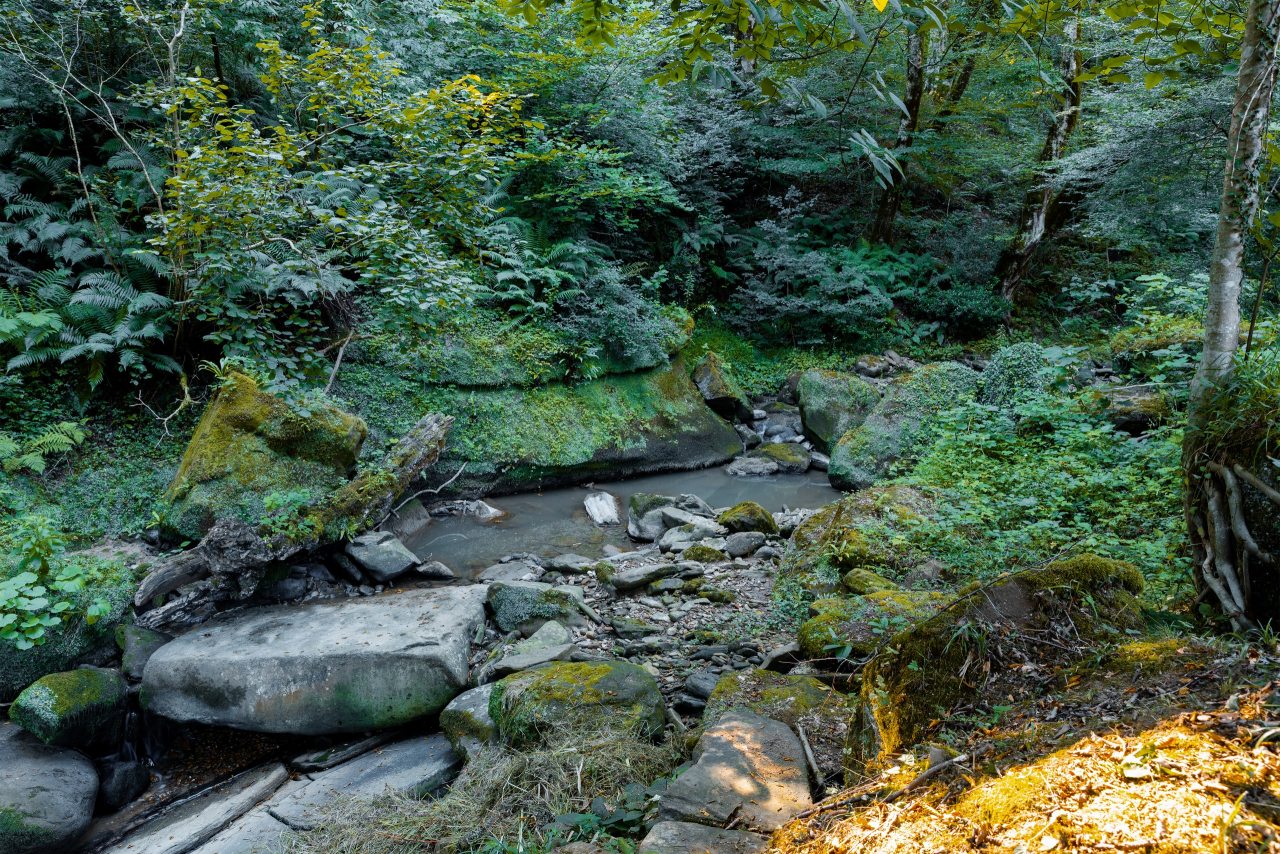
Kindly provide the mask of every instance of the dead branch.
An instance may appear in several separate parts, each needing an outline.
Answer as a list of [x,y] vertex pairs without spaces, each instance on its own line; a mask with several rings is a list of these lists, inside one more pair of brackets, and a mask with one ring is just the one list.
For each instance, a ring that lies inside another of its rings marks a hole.
[[424,495],[433,494],[438,494],[446,488],[452,483],[462,474],[466,467],[467,463],[465,461],[459,468],[448,480],[436,487],[423,489],[413,494],[406,498],[394,507],[379,521],[379,525],[392,515],[398,515],[398,511],[412,501]]
[[816,757],[802,725],[797,724],[797,733],[803,749],[805,759],[816,785],[821,786],[825,783],[825,778],[820,769],[816,760]]

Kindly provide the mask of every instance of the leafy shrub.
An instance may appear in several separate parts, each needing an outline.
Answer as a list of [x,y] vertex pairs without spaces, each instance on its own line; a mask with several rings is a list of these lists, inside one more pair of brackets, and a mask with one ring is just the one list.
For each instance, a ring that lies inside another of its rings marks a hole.
[[26,516],[19,519],[5,533],[16,553],[13,565],[0,582],[0,640],[9,642],[22,651],[43,643],[48,632],[61,625],[66,617],[81,616],[91,625],[108,610],[107,602],[97,597],[88,603],[80,614],[74,613],[72,599],[95,579],[83,562],[76,560],[64,560],[65,541],[61,532],[49,519],[39,516]]

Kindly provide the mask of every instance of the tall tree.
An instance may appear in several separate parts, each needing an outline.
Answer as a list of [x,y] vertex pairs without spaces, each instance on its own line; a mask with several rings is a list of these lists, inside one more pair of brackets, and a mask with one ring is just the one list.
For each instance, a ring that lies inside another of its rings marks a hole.
[[1235,461],[1215,458],[1214,450],[1206,447],[1205,432],[1213,417],[1211,406],[1214,391],[1232,378],[1240,334],[1240,294],[1244,271],[1245,243],[1259,207],[1259,174],[1266,156],[1266,141],[1276,77],[1277,42],[1280,38],[1280,0],[1250,0],[1241,48],[1217,230],[1210,265],[1205,330],[1201,362],[1191,384],[1184,454],[1186,485],[1186,514],[1199,568],[1199,579],[1211,590],[1237,629],[1255,625],[1250,600],[1249,562],[1270,563],[1249,532],[1242,508],[1240,480],[1244,480],[1275,502],[1280,497]]
[[[927,32],[918,24],[908,37],[903,112],[895,139],[891,147],[895,151],[903,151],[911,146],[919,124],[925,84],[925,70],[927,58]],[[899,157],[900,171],[893,181],[883,189],[878,204],[872,232],[874,240],[887,243],[891,242],[894,223],[900,206],[906,182],[906,162]]]
[[1064,23],[1063,39],[1058,70],[1062,81],[1061,89],[1054,96],[1060,107],[1053,115],[1038,159],[1035,179],[1024,200],[1018,230],[998,262],[996,272],[999,279],[999,290],[1002,297],[1011,301],[1022,281],[1037,249],[1052,229],[1061,197],[1061,189],[1055,186],[1051,173],[1055,163],[1063,154],[1078,123],[1081,107],[1082,86],[1078,79],[1081,69],[1081,59],[1078,49],[1079,23],[1074,17]]

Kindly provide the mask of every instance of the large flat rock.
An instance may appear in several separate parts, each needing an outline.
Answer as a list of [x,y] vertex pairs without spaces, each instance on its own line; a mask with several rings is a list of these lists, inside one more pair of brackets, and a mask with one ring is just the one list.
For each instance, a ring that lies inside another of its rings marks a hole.
[[264,810],[258,808],[232,823],[206,843],[193,850],[190,854],[280,854],[284,849],[284,837],[291,829]]
[[695,764],[674,780],[663,795],[659,807],[659,820],[686,822],[722,827],[732,820],[738,828],[768,832],[777,829],[796,813],[812,805],[802,746],[797,738],[785,724],[740,708],[727,711],[700,739],[694,753]]
[[484,619],[484,586],[401,591],[376,597],[253,609],[221,616],[160,648],[143,670],[142,701],[148,710],[177,721],[190,721],[254,731],[305,734],[360,732],[388,728],[439,712],[467,684],[470,643]]
[[462,761],[445,736],[439,734],[425,738],[415,738],[375,749],[351,761],[316,775],[305,785],[292,788],[267,804],[267,811],[272,817],[296,830],[309,830],[318,826],[326,809],[338,798],[374,798],[390,792],[423,797],[451,780],[461,767]]
[[278,763],[253,769],[165,811],[115,845],[105,850],[102,854],[185,854],[203,845],[276,791],[288,778],[285,768]]

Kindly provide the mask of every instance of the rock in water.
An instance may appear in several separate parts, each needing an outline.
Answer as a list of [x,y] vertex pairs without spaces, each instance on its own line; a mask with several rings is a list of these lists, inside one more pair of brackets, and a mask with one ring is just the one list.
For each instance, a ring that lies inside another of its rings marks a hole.
[[732,820],[743,829],[770,831],[777,829],[794,815],[812,804],[802,745],[786,724],[762,717],[744,709],[735,709],[724,714],[700,739],[694,754],[695,764],[673,781],[660,801],[659,819],[723,826]]
[[15,725],[0,724],[0,853],[11,854],[40,851],[69,851],[90,821],[98,788],[98,776],[90,761],[75,751],[44,745]]
[[345,547],[346,554],[359,565],[361,569],[378,583],[384,584],[393,580],[418,565],[419,559],[390,531],[375,531],[358,536]]
[[584,500],[585,509],[594,524],[602,526],[612,526],[621,524],[619,503],[617,498],[608,492],[596,492],[588,495]]
[[362,599],[315,602],[299,606],[252,609],[219,617],[162,647],[148,662],[143,675],[142,700],[148,710],[169,718],[256,731],[307,734],[358,732],[392,727],[439,712],[467,683],[470,642],[483,622],[484,586],[409,591]]

